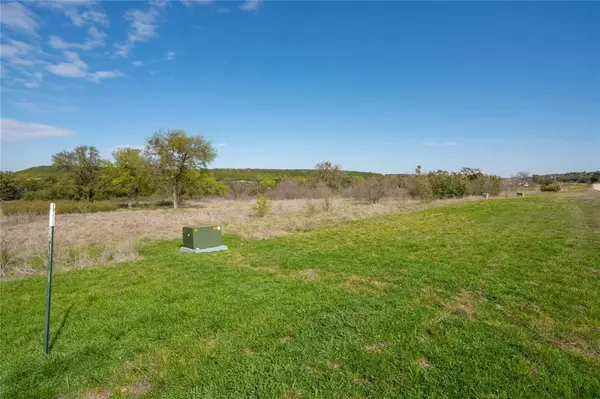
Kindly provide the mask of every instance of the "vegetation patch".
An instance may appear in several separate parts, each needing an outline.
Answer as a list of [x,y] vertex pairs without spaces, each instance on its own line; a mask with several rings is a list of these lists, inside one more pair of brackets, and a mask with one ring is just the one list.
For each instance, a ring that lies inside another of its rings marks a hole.
[[[598,218],[599,194],[550,194],[504,200],[464,202],[409,213],[352,221],[298,234],[262,240],[244,240],[227,234],[223,239],[230,251],[193,256],[178,253],[178,240],[149,240],[140,249],[143,258],[121,263],[118,267],[86,268],[55,273],[54,279],[50,357],[42,355],[44,275],[0,282],[0,377],[3,398],[55,397],[132,397],[136,391],[139,397],[353,397],[434,397],[442,395],[461,397],[598,397],[600,393],[600,329],[600,242]],[[311,274],[310,269],[318,270],[317,277],[308,283],[302,276]],[[304,219],[304,203],[296,208]],[[242,214],[249,215],[251,202]]]

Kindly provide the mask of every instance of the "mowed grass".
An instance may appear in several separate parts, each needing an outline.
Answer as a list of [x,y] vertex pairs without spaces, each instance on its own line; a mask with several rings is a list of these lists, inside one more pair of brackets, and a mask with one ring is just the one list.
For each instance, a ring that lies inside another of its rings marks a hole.
[[202,255],[180,255],[177,241],[149,242],[143,250],[144,259],[116,266],[56,273],[54,283],[51,354],[47,360],[42,353],[45,278],[31,277],[1,283],[1,395],[6,398],[33,397],[89,398],[160,397],[168,398],[259,397],[301,398],[310,397],[549,397],[600,397],[600,200],[599,193],[582,195],[558,193],[513,199],[464,203],[397,216],[368,219],[275,239],[244,241],[230,235],[224,238],[231,251]]

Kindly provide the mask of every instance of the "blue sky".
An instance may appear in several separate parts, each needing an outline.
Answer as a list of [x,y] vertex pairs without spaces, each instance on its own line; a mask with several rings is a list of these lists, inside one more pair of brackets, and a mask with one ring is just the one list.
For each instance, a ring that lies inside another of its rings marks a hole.
[[458,170],[464,165],[507,176],[523,170],[538,173],[600,169],[600,2],[345,2],[271,1],[99,2],[75,0],[67,2],[2,2],[1,169],[14,170],[49,163],[52,153],[84,144],[97,146],[107,157],[119,146],[140,146],[155,130],[180,128],[212,140],[220,153],[213,167],[309,168],[326,159],[350,169],[392,173],[411,172],[418,163],[426,169]]

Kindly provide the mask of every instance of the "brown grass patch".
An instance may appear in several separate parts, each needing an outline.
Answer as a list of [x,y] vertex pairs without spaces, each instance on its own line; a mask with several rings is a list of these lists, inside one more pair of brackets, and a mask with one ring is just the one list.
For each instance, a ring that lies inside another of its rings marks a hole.
[[335,370],[336,368],[337,370],[340,366],[340,365],[336,363],[331,361],[332,360],[327,360],[326,362],[328,367]]
[[458,296],[454,298],[453,302],[450,304],[450,308],[454,313],[470,317],[475,313],[475,301],[472,293],[463,289]]
[[314,269],[304,269],[299,272],[300,277],[306,280],[314,280],[317,276],[317,271]]
[[600,360],[600,347],[596,346],[596,347],[580,339],[572,339],[568,341],[557,341],[554,343],[556,347],[562,350],[567,351],[575,355],[589,359]]
[[122,388],[121,392],[129,394],[131,396],[136,397],[140,395],[147,393],[152,389],[152,384],[148,381],[142,381]]
[[426,359],[422,357],[417,360],[417,364],[421,367],[425,369],[431,367],[431,363]]
[[387,341],[381,341],[383,342],[378,342],[365,346],[364,349],[365,351],[373,353],[379,353],[383,351],[383,350],[391,345],[391,342]]
[[284,336],[280,338],[278,340],[280,344],[285,344],[291,341],[293,338],[289,336]]
[[390,285],[388,282],[380,281],[367,277],[352,275],[348,278],[346,283],[346,287],[349,291],[354,292],[360,291],[375,292],[384,292]]
[[96,388],[92,390],[90,390],[85,392],[83,396],[84,399],[109,399],[111,396],[110,391],[109,391],[105,389]]
[[291,390],[287,390],[284,394],[284,398],[287,399],[298,399],[302,396],[302,392],[298,389],[293,389]]

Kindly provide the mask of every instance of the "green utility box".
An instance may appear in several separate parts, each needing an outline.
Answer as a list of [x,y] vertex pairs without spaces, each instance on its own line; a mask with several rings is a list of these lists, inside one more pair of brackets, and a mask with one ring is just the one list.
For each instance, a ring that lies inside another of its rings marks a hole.
[[200,226],[183,227],[183,247],[197,251],[209,248],[220,247],[222,246],[222,230],[220,225],[206,225]]

